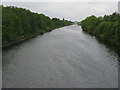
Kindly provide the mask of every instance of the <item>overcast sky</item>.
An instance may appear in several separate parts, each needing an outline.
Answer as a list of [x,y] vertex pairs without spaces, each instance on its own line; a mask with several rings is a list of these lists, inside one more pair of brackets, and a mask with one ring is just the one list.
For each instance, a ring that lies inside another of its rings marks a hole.
[[[9,6],[16,6],[25,8],[29,9],[33,12],[42,13],[50,17],[53,17],[62,18],[60,19],[64,18],[68,20],[76,21],[80,21],[87,17],[87,16],[94,15],[98,16],[102,16],[106,14],[110,14],[114,12],[117,12],[118,10],[118,0],[109,0],[110,1],[111,2],[107,2],[108,1],[108,0],[106,0],[106,2],[103,2],[104,1],[99,2],[99,0],[92,0],[88,2],[88,0],[84,0],[80,2],[71,2],[73,1],[69,2],[23,2],[24,0],[21,2],[10,2],[7,0],[7,2],[3,2],[1,3],[5,6],[11,5]],[[37,0],[33,0],[35,1]]]

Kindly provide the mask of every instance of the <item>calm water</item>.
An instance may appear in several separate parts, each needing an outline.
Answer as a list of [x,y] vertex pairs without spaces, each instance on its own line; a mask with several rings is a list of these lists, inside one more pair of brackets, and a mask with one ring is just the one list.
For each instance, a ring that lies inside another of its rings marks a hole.
[[72,25],[68,26],[54,30],[53,31],[37,37],[24,42],[18,45],[13,46],[6,50],[3,50],[3,88],[63,88],[95,88],[93,87],[100,88],[117,88],[118,86],[118,60],[117,54],[107,48],[102,44],[101,44],[93,37],[84,33],[79,25]]

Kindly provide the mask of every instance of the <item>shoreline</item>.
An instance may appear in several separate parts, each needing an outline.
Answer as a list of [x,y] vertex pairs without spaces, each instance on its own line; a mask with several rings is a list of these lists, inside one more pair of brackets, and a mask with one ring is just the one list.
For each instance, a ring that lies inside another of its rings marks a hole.
[[[42,35],[46,33],[51,32],[56,29],[61,28],[66,26],[62,26],[62,27],[55,28],[51,30],[38,34],[35,36],[34,36],[27,38],[19,40],[15,42],[12,42],[8,44],[3,46],[2,44],[1,48],[5,49],[3,48],[7,48],[15,45],[22,42],[29,40],[33,38],[35,38],[40,35]],[[66,25],[68,26],[72,25],[71,23],[70,25]]]

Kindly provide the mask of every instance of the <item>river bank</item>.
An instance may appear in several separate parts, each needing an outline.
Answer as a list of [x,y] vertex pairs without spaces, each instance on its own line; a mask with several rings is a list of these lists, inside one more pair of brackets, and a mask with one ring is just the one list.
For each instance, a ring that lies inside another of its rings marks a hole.
[[113,44],[109,42],[105,41],[94,35],[86,32],[84,30],[83,32],[85,33],[92,36],[92,37],[96,38],[97,41],[102,44],[106,46],[106,48],[109,48],[109,50],[114,52],[117,53],[117,54],[120,58],[120,47]]
[[[2,45],[2,48],[5,48],[3,49],[8,48],[15,45],[26,41],[30,39],[35,38],[40,35],[42,35],[46,33],[51,32],[56,29],[59,29],[57,28],[54,29],[49,31],[44,32],[46,31],[39,33],[41,34],[37,34],[37,35],[26,38],[23,38],[18,40],[14,42],[9,43],[5,45]],[[63,25],[62,27],[64,27]],[[60,26],[59,28],[61,28]],[[69,26],[69,25],[68,24],[68,26]],[[3,38],[4,38],[4,37],[3,36]]]
[[69,25],[73,22],[63,19],[62,20],[58,18],[51,18],[43,14],[35,13],[36,12],[31,12],[30,10],[23,8],[12,6],[8,6],[4,7],[4,6],[0,6],[1,7],[2,7],[2,46],[5,47],[9,46],[18,42],[26,40],[37,36],[38,35],[40,35],[46,32],[48,32],[54,29],[65,26]]
[[88,17],[80,22],[81,23],[77,23],[82,26],[83,31],[91,35],[96,37],[99,41],[109,45],[111,48],[117,50],[117,51],[119,54],[120,56],[120,30],[119,32],[120,28],[119,30],[120,26],[119,24],[120,22],[120,14],[116,12],[110,15],[105,15],[102,17],[97,17],[93,15]]

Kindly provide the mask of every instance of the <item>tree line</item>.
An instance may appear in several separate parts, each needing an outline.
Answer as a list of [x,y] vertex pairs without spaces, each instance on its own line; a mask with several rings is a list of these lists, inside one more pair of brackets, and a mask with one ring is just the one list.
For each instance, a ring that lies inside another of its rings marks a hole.
[[47,16],[43,15],[45,14],[40,14],[32,12],[31,11],[24,8],[20,8],[12,6],[8,6],[4,7],[4,6],[0,6],[1,7],[2,7],[2,46],[5,47],[3,46],[8,46],[17,42],[27,39],[34,37],[37,37],[35,36],[40,35],[46,32],[48,32],[56,28],[58,28],[64,26],[70,25],[72,22],[64,19],[62,20],[58,19],[60,18],[51,18]]
[[116,13],[114,13],[110,15],[106,15],[102,17],[97,17],[93,15],[88,17],[84,20],[80,22],[80,24],[83,30],[84,31],[90,34],[95,36],[99,39],[106,42],[110,43],[112,45],[117,46],[120,51],[120,14],[115,12]]

